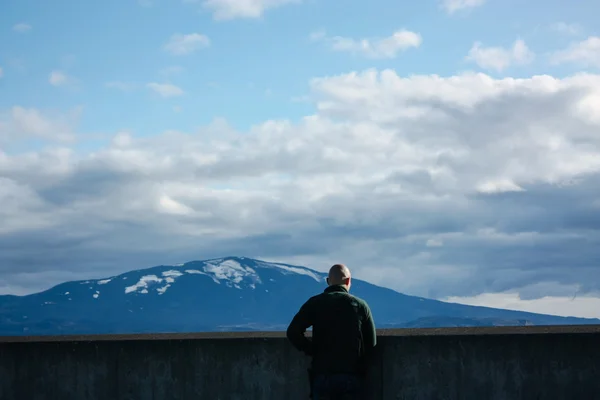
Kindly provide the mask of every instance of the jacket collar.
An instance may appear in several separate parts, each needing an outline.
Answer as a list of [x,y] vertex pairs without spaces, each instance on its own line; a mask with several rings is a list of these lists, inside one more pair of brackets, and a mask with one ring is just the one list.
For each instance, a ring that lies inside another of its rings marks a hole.
[[330,285],[332,286],[328,286],[324,291],[325,293],[338,292],[343,292],[348,293],[348,291],[344,285]]

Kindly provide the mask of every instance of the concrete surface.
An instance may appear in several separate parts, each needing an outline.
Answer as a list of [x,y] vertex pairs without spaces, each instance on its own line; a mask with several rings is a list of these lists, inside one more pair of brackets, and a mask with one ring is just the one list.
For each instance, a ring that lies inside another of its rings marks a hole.
[[[307,372],[308,360],[291,347],[280,332],[234,332],[228,333],[43,337],[20,337],[0,338],[0,400],[148,400],[177,399],[244,400],[257,399],[295,400],[308,398]],[[491,400],[600,399],[600,326],[573,326],[569,327],[522,327],[379,330],[379,352],[369,376],[370,399],[452,400],[456,399]]]

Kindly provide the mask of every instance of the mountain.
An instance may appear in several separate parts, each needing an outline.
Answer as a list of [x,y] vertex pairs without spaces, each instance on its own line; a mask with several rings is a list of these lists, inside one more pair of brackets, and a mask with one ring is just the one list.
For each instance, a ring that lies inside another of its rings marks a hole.
[[[105,279],[67,282],[42,292],[25,296],[0,296],[0,335],[38,335],[127,333],[262,330],[285,330],[292,317],[304,301],[325,289],[325,274],[304,267],[268,262],[242,257],[228,257],[219,259],[196,261],[174,266],[161,266],[133,271]],[[406,295],[353,278],[352,293],[367,300],[371,307],[378,327],[424,327],[457,326],[595,324],[600,320],[592,319],[570,318],[455,304]]]

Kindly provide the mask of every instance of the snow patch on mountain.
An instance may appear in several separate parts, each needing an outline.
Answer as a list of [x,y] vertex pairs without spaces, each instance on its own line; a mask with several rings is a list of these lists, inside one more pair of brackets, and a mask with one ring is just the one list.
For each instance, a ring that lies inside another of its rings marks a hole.
[[254,269],[246,266],[242,266],[239,262],[231,259],[221,260],[223,259],[205,263],[207,264],[203,269],[208,273],[213,275],[217,279],[221,281],[225,281],[228,283],[233,283],[233,286],[240,289],[239,285],[245,278],[249,278],[254,283],[261,283],[260,278]]
[[201,270],[197,269],[191,269],[181,270],[171,269],[161,272],[160,275],[156,274],[142,276],[136,284],[129,286],[125,288],[125,294],[136,293],[144,294],[148,293],[152,285],[163,284],[155,290],[160,295],[164,294],[171,285],[179,278],[185,275],[204,275],[208,276],[216,283],[225,282],[226,285],[237,289],[241,289],[240,285],[243,281],[247,281],[248,286],[253,289],[255,288],[257,283],[261,283],[260,277],[254,269],[242,265],[238,262],[232,259],[219,259],[205,262]]
[[102,285],[104,285],[108,283],[113,279],[111,278],[108,279],[100,280],[97,282],[97,284]]
[[279,268],[289,272],[297,274],[304,275],[308,276],[315,280],[315,281],[320,282],[322,281],[322,278],[318,276],[313,272],[309,270],[300,268],[298,267],[293,267],[285,265],[279,264],[272,264]]
[[183,271],[188,274],[196,274],[208,276],[216,283],[219,284],[222,283],[217,279],[214,276],[202,271],[200,271],[196,269],[191,269]]
[[[242,290],[242,286],[252,289],[263,283],[259,274],[256,269],[244,264],[242,259],[230,258],[221,258],[202,262],[198,267],[196,262],[193,268],[185,269],[185,265],[193,266],[189,264],[178,266],[168,266],[167,270],[141,276],[135,284],[125,287],[125,293],[147,294],[151,290],[155,290],[160,295],[164,294],[181,276],[198,275],[204,275],[209,277],[217,284],[224,283],[226,286]],[[318,282],[323,282],[324,278],[317,273],[308,269],[281,264],[264,262],[256,262],[252,265],[260,269],[265,268],[276,270],[280,273],[286,275],[294,274],[307,276]],[[106,284],[115,278],[111,278],[96,282],[100,284]],[[275,281],[270,277],[270,281]],[[152,289],[153,285],[157,289]]]
[[162,275],[165,277],[170,277],[174,278],[182,276],[183,274],[182,272],[175,270],[170,270],[162,272]]
[[[311,270],[306,268],[298,267],[276,263],[271,263],[259,261],[257,263],[260,267],[279,270],[278,271],[285,275],[295,274],[308,276],[313,279],[317,282],[323,282],[325,278],[319,275]],[[271,277],[270,281],[274,281]]]
[[141,277],[139,281],[135,284],[131,286],[125,287],[125,292],[126,294],[135,292],[141,289],[140,293],[148,293],[147,289],[150,283],[161,283],[163,280],[155,275],[146,275]]
[[193,269],[191,270],[185,270],[185,273],[192,274],[197,274],[208,275],[207,273],[197,270],[193,270]]
[[157,289],[158,294],[161,295],[165,293],[166,291],[171,285],[167,283],[166,285]]
[[162,274],[166,283],[165,285],[157,289],[158,294],[161,295],[165,293],[170,286],[171,288],[171,284],[175,282],[175,278],[185,275],[181,272],[176,270],[169,270],[167,271],[163,271]]
[[259,275],[254,269],[248,266],[244,266],[234,259],[218,259],[206,261],[204,262],[203,271],[197,269],[189,270],[185,270],[186,273],[195,274],[201,274],[206,275],[212,278],[214,282],[219,284],[223,281],[228,287],[233,287],[237,289],[241,289],[240,283],[245,282],[251,288],[255,288],[256,284],[262,283]]

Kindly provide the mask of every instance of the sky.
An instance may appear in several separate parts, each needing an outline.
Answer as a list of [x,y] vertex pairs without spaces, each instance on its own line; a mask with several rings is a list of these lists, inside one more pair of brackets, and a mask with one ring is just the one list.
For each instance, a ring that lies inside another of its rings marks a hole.
[[69,280],[100,278],[140,268],[234,255],[302,265],[325,272],[335,262],[347,263],[356,277],[406,293],[449,301],[564,315],[600,317],[600,32],[595,21],[600,5],[596,0],[579,0],[576,7],[561,0],[368,0],[106,0],[102,2],[67,0],[3,0],[0,6],[0,294],[30,294]]

